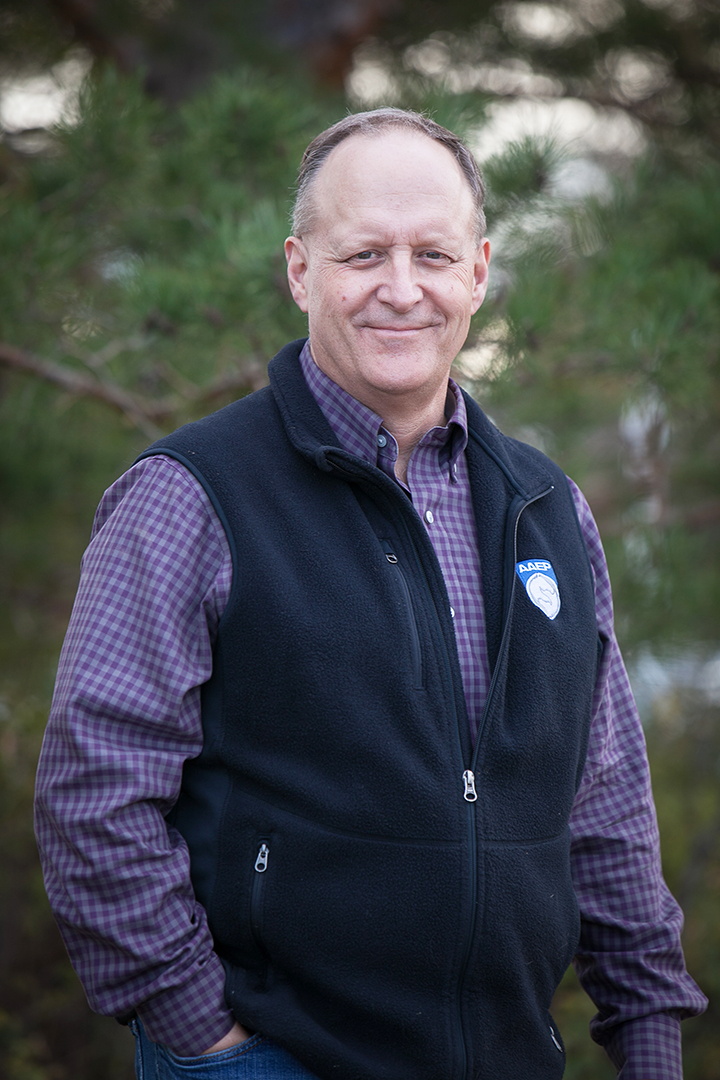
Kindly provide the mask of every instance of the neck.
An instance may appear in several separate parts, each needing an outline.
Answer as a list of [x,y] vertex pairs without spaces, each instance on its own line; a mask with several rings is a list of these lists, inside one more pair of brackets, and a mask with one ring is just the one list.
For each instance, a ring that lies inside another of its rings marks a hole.
[[441,385],[429,388],[421,387],[417,391],[393,394],[364,384],[361,390],[350,382],[343,379],[342,374],[335,371],[330,364],[330,371],[319,361],[310,343],[310,350],[313,361],[325,374],[360,402],[382,418],[383,425],[395,438],[398,448],[398,455],[395,466],[395,474],[401,481],[406,482],[409,460],[415,447],[426,432],[435,426],[443,426],[446,421],[445,413],[448,390],[447,378]]
[[401,481],[406,482],[408,465],[413,451],[422,437],[433,427],[442,426],[446,423],[445,410],[448,385],[444,385],[424,406],[419,408],[416,402],[413,408],[404,399],[392,399],[383,403],[369,404],[382,417],[384,426],[395,438],[398,448],[398,455],[395,465],[395,474]]

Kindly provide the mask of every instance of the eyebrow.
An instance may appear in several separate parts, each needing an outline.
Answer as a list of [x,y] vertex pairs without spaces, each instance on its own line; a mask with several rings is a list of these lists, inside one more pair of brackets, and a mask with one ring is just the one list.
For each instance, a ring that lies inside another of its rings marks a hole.
[[368,247],[408,246],[413,247],[436,247],[456,249],[464,245],[465,239],[460,235],[451,236],[444,232],[432,230],[419,234],[407,244],[403,239],[402,243],[395,237],[388,238],[387,233],[379,232],[368,229],[367,231],[349,232],[336,240],[333,246],[337,248],[348,248],[362,250]]

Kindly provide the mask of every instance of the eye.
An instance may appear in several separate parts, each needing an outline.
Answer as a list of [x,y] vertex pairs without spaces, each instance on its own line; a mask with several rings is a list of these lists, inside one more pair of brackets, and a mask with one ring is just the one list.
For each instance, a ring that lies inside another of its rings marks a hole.
[[358,261],[367,262],[376,257],[376,253],[370,250],[366,250],[355,254],[351,258],[352,261]]
[[431,250],[423,253],[422,257],[429,260],[434,261],[441,261],[447,259],[446,255],[440,252]]

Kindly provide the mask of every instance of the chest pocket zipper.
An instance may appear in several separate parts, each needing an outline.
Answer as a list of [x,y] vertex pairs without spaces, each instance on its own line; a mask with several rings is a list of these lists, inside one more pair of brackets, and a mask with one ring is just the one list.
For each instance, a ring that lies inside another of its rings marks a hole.
[[388,541],[381,541],[387,562],[396,568],[396,574],[405,603],[409,623],[411,638],[411,648],[413,671],[413,679],[414,689],[424,689],[420,640],[411,593],[404,572],[397,556]]
[[263,840],[260,844],[254,865],[254,874],[251,888],[250,909],[250,926],[253,939],[260,952],[265,959],[269,958],[267,950],[263,944],[262,935],[262,905],[265,882],[265,875],[268,866],[269,848],[267,841]]

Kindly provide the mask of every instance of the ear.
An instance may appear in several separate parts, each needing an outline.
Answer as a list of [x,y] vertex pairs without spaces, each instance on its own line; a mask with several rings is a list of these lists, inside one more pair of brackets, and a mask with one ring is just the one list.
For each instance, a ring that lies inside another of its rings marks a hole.
[[308,312],[308,293],[306,279],[309,267],[307,250],[303,241],[296,237],[292,236],[286,239],[284,247],[287,264],[287,276],[292,297],[299,308],[304,313]]
[[486,294],[488,282],[488,270],[490,259],[490,244],[486,237],[480,243],[477,250],[474,268],[474,281],[472,295],[472,315],[476,312],[482,304]]

